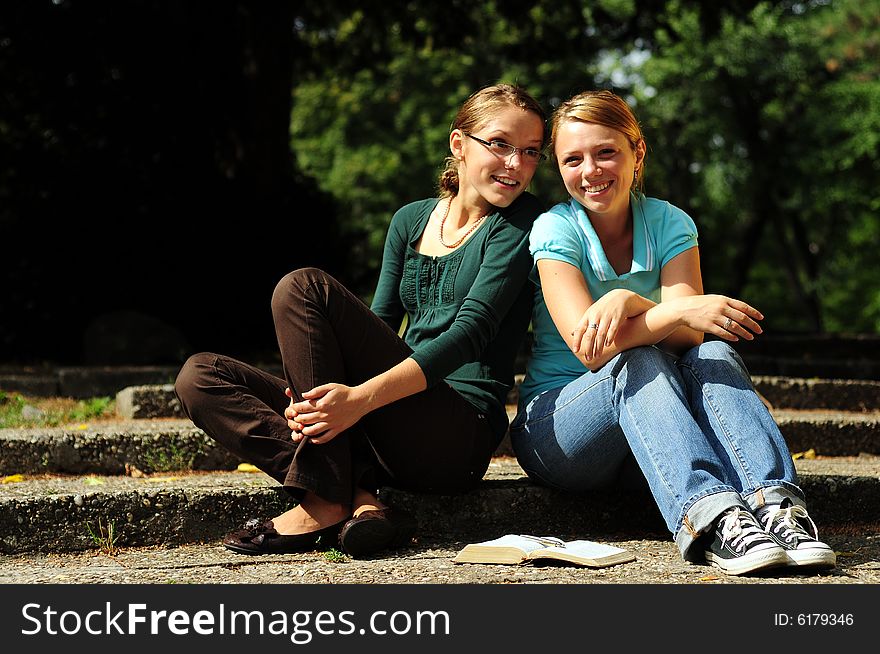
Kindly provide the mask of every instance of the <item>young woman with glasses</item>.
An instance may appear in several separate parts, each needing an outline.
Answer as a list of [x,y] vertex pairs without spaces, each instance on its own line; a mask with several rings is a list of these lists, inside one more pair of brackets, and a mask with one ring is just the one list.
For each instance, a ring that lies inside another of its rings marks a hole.
[[[329,275],[317,269],[300,269],[285,276],[274,289],[272,308],[284,371],[283,379],[227,357],[209,353],[195,354],[185,363],[176,381],[176,392],[189,419],[224,446],[276,479],[298,502],[295,507],[269,520],[255,519],[223,539],[227,549],[248,554],[310,551],[340,545],[354,557],[409,543],[417,527],[412,515],[383,505],[376,492],[383,485],[424,492],[455,492],[470,489],[480,481],[508,426],[504,400],[513,382],[513,362],[529,323],[533,290],[527,280],[532,264],[528,249],[528,231],[541,209],[535,198],[526,191],[542,155],[546,120],[541,106],[524,90],[507,84],[480,89],[463,103],[451,127],[447,164],[439,180],[439,196],[407,204],[394,214],[387,235],[377,288],[370,308]],[[397,335],[405,318],[407,322],[402,338]]]
[[[511,440],[522,467],[538,482],[573,492],[613,486],[638,465],[684,559],[706,561],[735,576],[782,565],[797,568],[835,566],[835,553],[820,540],[807,512],[790,453],[773,419],[755,391],[740,358],[727,343],[760,335],[762,314],[744,301],[703,293],[695,223],[683,210],[641,193],[647,148],[638,121],[625,101],[608,91],[582,93],[559,105],[551,120],[551,144],[569,199],[537,218],[530,236],[530,249],[536,262],[538,286],[532,323],[534,346],[520,394],[520,410],[511,427]],[[722,339],[703,343],[705,333]]]

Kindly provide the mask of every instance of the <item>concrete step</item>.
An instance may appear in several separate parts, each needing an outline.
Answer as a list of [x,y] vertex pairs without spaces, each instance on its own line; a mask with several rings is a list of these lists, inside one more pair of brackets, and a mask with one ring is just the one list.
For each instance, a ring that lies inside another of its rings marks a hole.
[[872,454],[880,454],[880,412],[875,411],[867,413],[797,410],[772,410],[772,414],[789,447],[791,452],[803,452],[811,449],[822,456],[856,456],[863,453]]
[[[818,454],[829,456],[856,456],[863,453],[880,455],[880,411],[864,412],[831,411],[819,410],[784,410],[772,409],[771,413],[788,445],[791,452],[802,452],[812,449]],[[508,436],[505,436],[496,453],[500,455],[510,455],[514,453]],[[515,416],[515,407],[508,407],[508,415],[511,422]]]
[[[880,334],[791,334],[767,332],[753,341],[741,341],[733,345],[743,358],[752,375],[829,379],[880,380]],[[0,389],[35,396],[73,397],[79,399],[101,396],[112,396],[128,386],[169,384],[173,382],[183,361],[178,364],[147,366],[61,366],[50,364],[38,366],[0,364]],[[517,371],[524,372],[530,346],[528,337],[517,359]],[[280,374],[281,365],[274,361],[264,362],[249,361],[264,369]],[[829,406],[823,408],[850,408]]]
[[756,390],[776,409],[822,410],[871,412],[880,410],[880,381],[851,379],[825,379],[771,376],[753,376],[752,380]]
[[880,362],[880,334],[834,334],[786,333],[768,330],[759,337],[751,341],[741,340],[731,345],[743,356],[756,355],[811,359],[869,360]]
[[782,376],[808,378],[829,378],[871,380],[880,380],[880,361],[861,358],[818,358],[790,357],[775,355],[751,354],[743,354],[742,358],[747,368],[752,375],[765,376]]
[[232,470],[241,462],[186,419],[168,420],[145,420],[50,428],[0,429],[0,475],[46,473],[54,472],[80,474],[123,474],[140,471],[148,473],[175,470]]
[[[118,475],[133,470],[149,473],[176,470],[233,470],[241,461],[230,454],[187,419],[154,419],[125,421],[67,427],[12,429],[0,429],[0,475],[49,473],[98,474]],[[819,455],[834,456],[880,455],[880,412],[848,412],[775,410],[771,411],[792,452],[802,452],[812,449]],[[500,457],[514,455],[509,439],[505,437],[496,452]],[[512,421],[516,407],[508,406],[508,415]]]
[[128,386],[145,385],[159,385],[173,383],[181,366],[111,366],[106,367],[84,366],[62,367],[22,367],[2,366],[0,370],[0,389],[37,397],[66,397],[78,399],[112,396]]
[[[0,485],[0,553],[77,551],[99,547],[113,525],[114,544],[121,547],[181,545],[187,543],[214,541],[251,517],[268,518],[289,508],[293,503],[278,484],[262,473],[220,472],[183,472],[142,477],[39,475]],[[395,489],[382,490],[382,499],[411,511],[419,518],[421,535],[427,539],[442,537],[470,540],[500,533],[561,533],[628,534],[637,537],[668,535],[648,491],[566,494],[532,484],[512,458],[497,456],[478,490],[458,495],[417,494]],[[880,457],[800,460],[795,461],[813,518],[821,525],[844,530],[876,530],[880,525]]]
[[[800,358],[743,353],[744,357],[759,391],[779,408],[822,408],[842,410],[880,409],[880,361],[871,359],[828,359]],[[173,383],[180,366],[29,368],[2,366],[0,370],[0,389],[37,397],[69,397],[79,399],[103,396],[116,396],[127,408],[123,416],[129,418],[173,417],[181,415],[173,394]],[[272,363],[261,365],[265,369],[280,375],[280,367]],[[515,390],[510,401],[516,403]],[[523,374],[518,374],[517,382],[521,381]]]
[[[824,409],[840,411],[880,411],[880,381],[844,379],[813,379],[767,376],[757,376],[752,378],[757,391],[776,409]],[[123,419],[143,419],[173,417],[184,417],[172,384],[158,385],[140,385],[127,387],[116,393],[116,411]],[[520,374],[515,377],[515,385],[508,397],[509,404],[516,404],[518,397],[518,387],[524,377]]]
[[[776,409],[826,410],[867,412],[880,411],[880,381],[861,379],[847,379],[790,377],[766,375],[753,375],[752,380],[756,390],[770,406]],[[508,404],[517,404],[519,397],[518,389],[525,376],[521,374],[515,376],[515,384],[508,397]],[[150,393],[146,386],[137,393]],[[148,403],[148,394],[144,401]],[[155,394],[156,400],[161,396]]]

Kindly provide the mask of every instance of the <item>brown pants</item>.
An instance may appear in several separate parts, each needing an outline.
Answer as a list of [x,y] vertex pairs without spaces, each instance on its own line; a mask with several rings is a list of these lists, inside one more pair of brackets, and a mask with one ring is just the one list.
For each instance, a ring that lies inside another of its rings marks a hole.
[[294,460],[295,446],[283,411],[290,403],[283,390],[289,386],[295,396],[329,381],[355,386],[403,361],[412,352],[405,342],[362,302],[337,281],[318,269],[301,269],[286,275],[277,285],[271,302],[285,380],[234,359],[208,352],[190,356],[177,377],[175,391],[187,416],[221,445],[276,479],[298,500],[307,490],[333,502],[350,503],[356,486],[373,491],[383,485],[428,492],[456,492],[470,489],[483,478],[496,442],[484,416],[445,382],[369,413],[358,424],[323,445],[306,444]]

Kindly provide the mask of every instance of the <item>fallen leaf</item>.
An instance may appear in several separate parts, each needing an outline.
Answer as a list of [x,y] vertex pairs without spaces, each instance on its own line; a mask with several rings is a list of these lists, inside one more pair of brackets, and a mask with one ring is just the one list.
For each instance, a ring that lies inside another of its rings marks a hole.
[[0,483],[6,484],[7,483],[12,483],[21,482],[25,480],[24,475],[20,474],[14,474],[12,475],[6,476],[0,479]]
[[95,477],[86,477],[83,481],[84,484],[92,486],[97,485],[105,485],[105,480]]
[[125,471],[126,475],[135,478],[141,478],[146,476],[145,473],[132,464],[126,463],[125,466]]
[[238,465],[236,470],[239,472],[244,472],[251,473],[260,472],[259,468],[251,464],[247,463],[242,463]]
[[710,576],[705,576],[700,578],[699,581],[712,581],[719,580],[719,576],[714,576],[708,575]]
[[815,449],[811,448],[809,450],[802,452],[795,453],[791,456],[794,460],[803,459],[816,459],[816,454]]
[[81,423],[75,428],[78,430],[85,430],[89,428],[89,425],[85,423]]
[[164,477],[154,477],[144,478],[148,482],[156,482],[175,481],[180,479],[180,477],[170,476],[166,476]]

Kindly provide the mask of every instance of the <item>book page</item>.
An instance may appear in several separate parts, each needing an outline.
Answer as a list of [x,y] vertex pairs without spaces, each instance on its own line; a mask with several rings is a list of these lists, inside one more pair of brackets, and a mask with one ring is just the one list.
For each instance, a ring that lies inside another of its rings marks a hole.
[[634,560],[635,556],[623,549],[610,545],[584,540],[564,542],[557,538],[546,536],[519,535],[509,534],[492,540],[470,544],[460,551],[452,561],[457,562],[494,563],[507,564],[520,563],[527,560],[546,559],[560,560],[593,567],[601,567]]
[[606,557],[625,552],[623,549],[610,545],[584,540],[574,540],[566,543],[566,547],[554,547],[546,548],[547,551],[553,551],[571,556],[600,560]]
[[484,547],[513,547],[522,550],[527,554],[533,551],[547,549],[547,547],[537,540],[525,538],[515,535],[506,535],[499,538],[489,541],[478,543],[476,545]]

